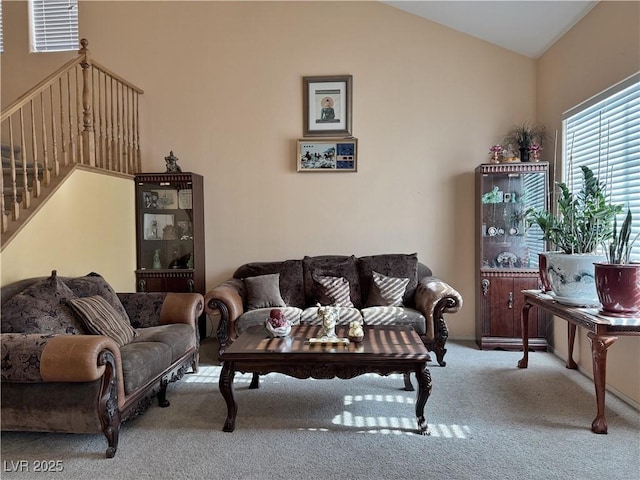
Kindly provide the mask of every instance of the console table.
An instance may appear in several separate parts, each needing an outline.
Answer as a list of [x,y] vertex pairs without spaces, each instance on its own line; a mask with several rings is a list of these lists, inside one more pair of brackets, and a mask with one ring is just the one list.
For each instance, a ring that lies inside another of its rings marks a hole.
[[617,317],[601,315],[598,308],[573,307],[561,304],[554,300],[552,296],[536,290],[524,290],[524,303],[521,316],[522,327],[523,357],[518,363],[518,368],[528,368],[528,338],[529,310],[534,306],[547,311],[556,316],[568,321],[568,355],[565,366],[570,369],[577,369],[577,365],[572,357],[577,325],[588,330],[588,337],[591,343],[594,379],[597,408],[597,414],[591,426],[593,433],[607,434],[607,425],[605,414],[606,360],[608,348],[622,335],[640,335],[640,317]]

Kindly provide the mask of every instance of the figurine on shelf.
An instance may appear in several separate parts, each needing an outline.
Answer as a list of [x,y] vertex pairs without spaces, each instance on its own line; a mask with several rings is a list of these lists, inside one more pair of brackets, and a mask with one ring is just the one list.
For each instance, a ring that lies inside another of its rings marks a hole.
[[153,269],[161,269],[162,267],[160,260],[160,249],[156,249],[154,252],[153,261]]
[[541,145],[537,144],[538,143],[534,143],[529,146],[529,152],[531,156],[531,161],[534,162],[538,162],[540,158],[540,153],[542,149]]
[[173,150],[172,152],[171,150],[169,156],[165,157],[166,167],[167,168],[166,173],[171,173],[182,172],[181,168],[177,164],[178,158],[174,156]]
[[491,153],[491,159],[490,163],[499,163],[501,159],[504,149],[501,145],[497,144],[491,147],[489,153]]

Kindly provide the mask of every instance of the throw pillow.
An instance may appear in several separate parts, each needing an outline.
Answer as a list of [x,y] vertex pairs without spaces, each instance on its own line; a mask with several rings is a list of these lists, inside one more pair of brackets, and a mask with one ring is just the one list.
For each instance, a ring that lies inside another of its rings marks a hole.
[[305,256],[303,262],[305,301],[305,305],[314,305],[319,302],[320,298],[319,285],[315,282],[314,277],[324,276],[343,277],[349,282],[350,293],[350,297],[356,309],[362,307],[362,298],[356,256],[350,256],[326,255],[313,257]]
[[51,276],[38,281],[13,296],[2,305],[1,326],[2,333],[81,334],[88,333],[83,325],[75,316],[69,307],[64,304],[66,300],[77,297],[57,275],[55,269]]
[[131,342],[138,334],[131,326],[128,319],[121,316],[115,310],[103,297],[97,295],[88,297],[71,299],[66,302],[80,317],[89,331],[97,335],[103,335],[108,336],[115,340],[121,347]]
[[313,279],[321,285],[319,303],[322,305],[329,305],[341,307],[354,307],[350,295],[350,283],[343,277],[320,276]]
[[377,272],[373,271],[373,282],[369,296],[367,301],[367,305],[372,306],[402,306],[404,293],[409,282],[409,278],[400,278],[388,277]]
[[282,307],[286,306],[280,292],[279,279],[278,273],[245,278],[243,281],[246,292],[246,306],[247,310],[252,310],[260,308],[278,307]]
[[[409,282],[406,288],[403,299],[403,305],[413,308],[415,300],[415,294],[418,283],[418,264],[417,253],[411,254],[382,254],[360,257],[358,266],[362,283],[363,297],[368,299],[373,283],[373,271],[375,271],[389,277],[400,278],[409,278]],[[373,306],[368,303],[365,306]]]
[[92,272],[84,276],[64,279],[66,285],[74,292],[76,296],[81,298],[98,295],[105,299],[113,308],[119,316],[127,320],[129,317],[117,294],[108,282],[98,273]]

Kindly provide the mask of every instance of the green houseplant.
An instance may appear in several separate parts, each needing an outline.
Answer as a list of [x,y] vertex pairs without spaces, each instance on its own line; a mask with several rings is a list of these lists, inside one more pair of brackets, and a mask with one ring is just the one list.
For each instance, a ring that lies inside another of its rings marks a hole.
[[520,152],[520,159],[524,162],[529,162],[529,150],[532,144],[536,144],[540,145],[546,138],[546,134],[545,127],[541,124],[537,123],[531,124],[524,122],[523,124],[512,126],[504,138],[503,143],[506,145],[517,145]]
[[575,305],[589,305],[598,303],[594,277],[594,263],[604,260],[604,256],[595,254],[597,247],[613,237],[613,224],[617,213],[623,208],[619,205],[613,205],[607,201],[605,193],[606,185],[598,179],[590,168],[582,165],[582,182],[579,190],[574,193],[564,182],[558,183],[559,195],[557,202],[557,214],[544,210],[527,210],[527,222],[537,224],[543,232],[543,238],[549,242],[551,247],[560,251],[546,253],[546,273],[553,292],[560,302]]
[[595,275],[596,289],[602,308],[603,313],[616,316],[640,316],[640,263],[631,263],[631,252],[634,244],[640,235],[640,231],[632,240],[631,234],[632,214],[629,208],[619,231],[617,227],[617,222],[614,218],[613,233],[608,244],[603,244],[606,254],[607,262],[595,262]]
[[594,252],[598,247],[613,236],[613,225],[616,214],[620,212],[623,207],[608,203],[605,196],[605,185],[598,179],[590,168],[582,165],[582,184],[580,190],[576,193],[571,192],[569,188],[564,182],[558,183],[560,195],[557,201],[557,215],[549,211],[532,209],[527,212],[527,218],[530,223],[536,223],[541,229],[545,239],[554,247],[568,254],[589,254]]

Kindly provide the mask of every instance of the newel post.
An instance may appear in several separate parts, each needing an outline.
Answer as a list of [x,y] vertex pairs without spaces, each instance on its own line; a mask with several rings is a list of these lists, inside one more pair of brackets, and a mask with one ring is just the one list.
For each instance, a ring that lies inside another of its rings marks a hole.
[[91,166],[95,166],[95,135],[93,123],[93,115],[91,102],[92,96],[92,84],[90,76],[90,72],[91,62],[87,39],[81,39],[81,48],[78,53],[84,56],[80,64],[82,68],[82,77],[83,81],[82,96],[83,118],[83,128],[81,133],[82,143],[82,163],[87,164]]

